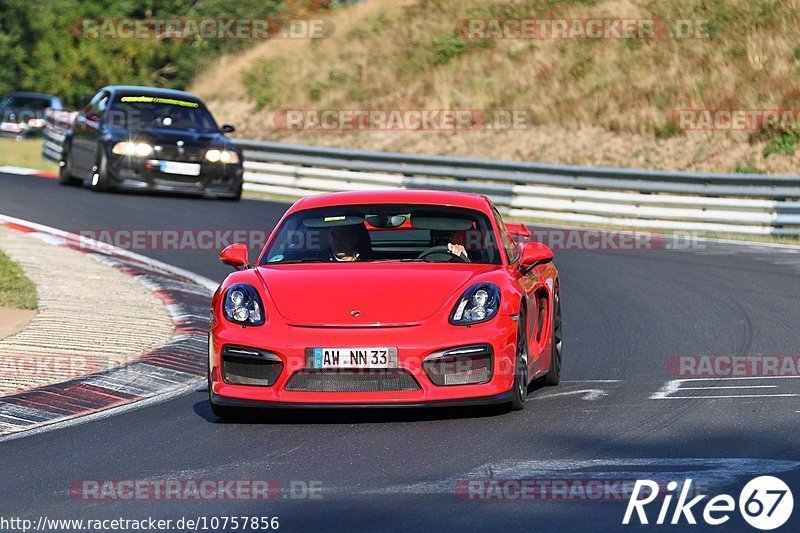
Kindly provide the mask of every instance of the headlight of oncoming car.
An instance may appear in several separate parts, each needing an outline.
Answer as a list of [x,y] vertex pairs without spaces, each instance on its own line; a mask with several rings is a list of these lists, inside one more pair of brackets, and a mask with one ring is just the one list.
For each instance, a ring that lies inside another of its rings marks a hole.
[[112,149],[113,153],[118,155],[142,157],[147,157],[153,154],[154,150],[152,145],[142,142],[132,142],[126,141],[124,142],[119,142],[114,145]]
[[495,316],[499,310],[500,300],[500,291],[498,287],[491,283],[480,283],[470,287],[462,296],[451,314],[450,322],[455,325],[468,325],[483,322],[489,320]]
[[216,162],[220,162],[228,164],[239,164],[239,159],[238,154],[234,151],[214,149],[209,149],[206,153],[205,157],[208,161],[216,163]]
[[244,325],[250,325],[255,326],[264,324],[264,318],[263,305],[260,297],[257,291],[253,286],[246,284],[235,284],[227,289],[224,301],[224,313],[226,318],[231,322]]

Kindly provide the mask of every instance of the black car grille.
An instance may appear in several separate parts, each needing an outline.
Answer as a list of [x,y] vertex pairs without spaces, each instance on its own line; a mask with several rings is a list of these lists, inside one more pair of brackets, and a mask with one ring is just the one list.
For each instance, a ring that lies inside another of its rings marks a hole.
[[289,391],[316,392],[387,392],[420,390],[420,386],[410,373],[404,370],[396,369],[384,370],[302,370],[295,373],[291,378],[285,388]]
[[176,145],[160,145],[160,150],[156,151],[156,155],[158,159],[182,162],[193,162],[197,163],[202,162],[206,151],[204,148],[184,146],[182,152]]
[[270,386],[274,384],[283,369],[283,363],[278,356],[263,350],[245,347],[225,345],[222,351],[222,367],[224,380],[229,383],[243,385],[251,385]]

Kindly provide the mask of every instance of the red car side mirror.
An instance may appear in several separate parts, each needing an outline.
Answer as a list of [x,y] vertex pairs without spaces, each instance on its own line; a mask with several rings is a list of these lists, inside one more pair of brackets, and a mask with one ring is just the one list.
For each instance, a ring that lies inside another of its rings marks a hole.
[[547,263],[552,261],[554,257],[553,251],[547,246],[539,242],[533,241],[525,243],[522,248],[520,263],[519,267],[520,271],[526,273],[537,266],[541,264]]
[[248,250],[246,245],[241,243],[235,243],[226,247],[220,254],[220,261],[224,264],[231,266],[237,269],[249,267],[248,254]]

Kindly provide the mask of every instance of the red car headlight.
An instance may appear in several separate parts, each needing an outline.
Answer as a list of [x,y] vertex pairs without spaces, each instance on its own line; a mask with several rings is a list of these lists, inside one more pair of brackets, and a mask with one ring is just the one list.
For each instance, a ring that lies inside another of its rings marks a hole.
[[483,322],[491,319],[497,314],[500,304],[500,291],[498,287],[491,283],[480,283],[472,286],[463,294],[453,311],[450,318],[450,323],[456,325],[469,325]]
[[227,320],[237,324],[254,326],[263,325],[265,321],[263,304],[257,290],[252,286],[248,284],[235,284],[228,288],[225,295],[223,306],[224,314]]

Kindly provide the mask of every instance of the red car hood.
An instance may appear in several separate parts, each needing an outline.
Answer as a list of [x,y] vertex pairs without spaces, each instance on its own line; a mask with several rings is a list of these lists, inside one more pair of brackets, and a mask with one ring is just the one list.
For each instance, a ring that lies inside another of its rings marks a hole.
[[402,325],[420,322],[432,315],[453,295],[466,289],[472,279],[478,274],[497,267],[496,265],[423,263],[365,263],[359,264],[262,266],[257,269],[265,284],[267,292],[281,315],[292,325],[348,327],[372,325]]

